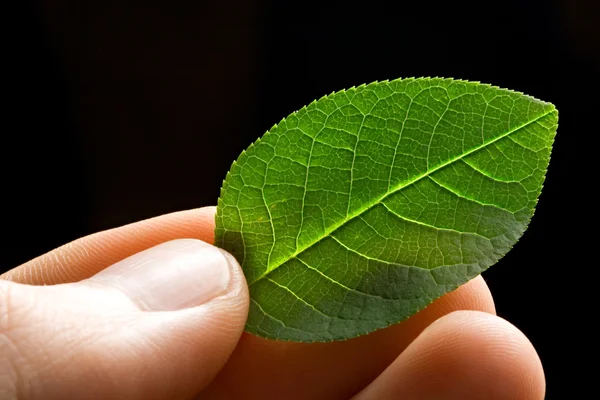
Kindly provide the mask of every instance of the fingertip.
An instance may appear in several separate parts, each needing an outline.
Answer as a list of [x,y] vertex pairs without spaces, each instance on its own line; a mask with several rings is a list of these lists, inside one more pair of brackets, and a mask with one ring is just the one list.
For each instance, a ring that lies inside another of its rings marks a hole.
[[532,344],[522,332],[505,320],[488,313],[473,311],[456,311],[441,318],[432,324],[372,383],[355,398],[366,399],[400,397],[426,399],[501,399],[516,398],[526,400],[537,400],[545,398],[545,380],[541,362]]
[[249,293],[245,277],[237,260],[230,254],[213,246],[204,244],[222,253],[227,261],[230,277],[227,289],[218,296],[201,305],[168,312],[148,313],[144,316],[146,324],[142,331],[147,339],[160,345],[163,362],[161,369],[156,370],[159,374],[165,368],[165,364],[171,364],[169,369],[176,372],[179,388],[193,388],[195,393],[206,387],[223,367],[233,352],[243,332],[249,310]]
[[[463,386],[458,390],[467,390],[474,380],[483,384],[480,386],[472,386],[483,392],[487,390],[492,394],[484,398],[495,399],[517,398],[522,399],[543,399],[545,391],[545,379],[540,358],[529,339],[517,328],[505,319],[486,313],[474,311],[455,311],[438,320],[424,331],[417,345],[428,346],[431,355],[435,355],[439,362],[438,366],[448,373],[454,372],[457,376],[457,382],[463,381]],[[413,351],[412,356],[418,357]]]

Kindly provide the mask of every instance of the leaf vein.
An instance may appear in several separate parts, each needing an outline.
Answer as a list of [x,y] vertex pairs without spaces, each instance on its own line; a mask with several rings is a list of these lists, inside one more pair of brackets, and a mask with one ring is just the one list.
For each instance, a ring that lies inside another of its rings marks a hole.
[[471,168],[482,175],[483,175],[497,182],[506,183],[516,183],[521,185],[522,187],[522,180],[518,180],[502,179],[494,176],[490,173],[478,167],[477,167],[472,163],[465,159],[464,160],[460,160],[469,166]]
[[437,185],[443,189],[458,197],[463,199],[483,206],[494,207],[500,210],[514,215],[515,212],[495,204],[490,203],[486,203],[476,199],[468,197],[441,183],[436,180],[431,176],[427,177]]
[[395,266],[420,269],[427,270],[427,268],[422,268],[424,267],[406,265],[380,259],[366,255],[362,253],[355,249],[353,249],[345,244],[339,239],[332,235],[330,237],[343,247],[350,252],[368,260],[386,264],[391,266]]
[[395,300],[393,299],[387,299],[381,296],[368,293],[349,287],[334,279],[329,276],[316,268],[311,266],[306,262],[299,258],[295,258],[308,268],[316,272],[331,282],[339,286],[348,291],[354,292],[358,294],[376,298],[384,300]]
[[333,317],[326,314],[322,311],[318,309],[313,305],[308,302],[298,295],[293,291],[287,287],[283,285],[280,284],[272,279],[268,277],[265,278],[270,282],[274,284],[278,287],[284,290],[293,296],[301,302],[318,313],[324,316],[329,319]]
[[476,232],[462,232],[456,229],[440,227],[420,221],[412,219],[406,217],[401,215],[387,206],[384,202],[380,204],[391,214],[397,218],[404,221],[429,228],[438,231],[447,231],[456,233],[460,235],[473,235],[484,239],[490,241],[491,239],[487,237]]

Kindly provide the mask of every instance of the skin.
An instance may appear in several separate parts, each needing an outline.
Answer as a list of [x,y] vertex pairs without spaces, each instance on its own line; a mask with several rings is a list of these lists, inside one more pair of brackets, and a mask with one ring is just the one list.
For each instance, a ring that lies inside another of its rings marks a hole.
[[95,274],[130,256],[170,240],[189,238],[212,244],[215,208],[209,207],[166,215],[85,237],[35,259],[0,276],[0,367],[10,367],[8,377],[0,375],[0,398],[4,386],[23,399],[84,398],[170,399],[179,398],[226,399],[350,399],[543,399],[545,392],[544,374],[538,355],[525,335],[508,322],[496,316],[492,296],[484,280],[478,277],[436,301],[404,322],[365,336],[341,342],[307,344],[270,341],[242,332],[248,310],[248,290],[240,266],[229,258],[232,278],[225,292],[202,306],[174,311],[148,312],[107,283],[95,278]]

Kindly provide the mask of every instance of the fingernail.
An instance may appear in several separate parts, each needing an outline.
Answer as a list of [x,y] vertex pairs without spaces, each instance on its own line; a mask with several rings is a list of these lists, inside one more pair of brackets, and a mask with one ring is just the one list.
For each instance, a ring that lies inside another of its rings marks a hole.
[[205,303],[225,293],[229,285],[233,257],[222,250],[199,240],[187,239],[180,239],[164,243],[132,256],[107,268],[89,279],[116,288],[123,292],[143,310],[150,311],[168,311],[194,307]]

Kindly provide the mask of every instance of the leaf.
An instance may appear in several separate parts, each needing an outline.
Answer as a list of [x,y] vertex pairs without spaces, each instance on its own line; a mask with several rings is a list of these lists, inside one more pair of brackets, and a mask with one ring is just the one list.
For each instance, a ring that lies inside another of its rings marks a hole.
[[239,156],[224,181],[216,215],[216,244],[234,255],[244,269],[252,298],[246,330],[262,337],[303,342],[341,340],[372,332],[403,320],[487,269],[511,249],[528,225],[542,187],[557,126],[558,113],[553,105],[522,94],[478,83],[445,79],[420,78],[378,82],[331,94],[288,116]]

